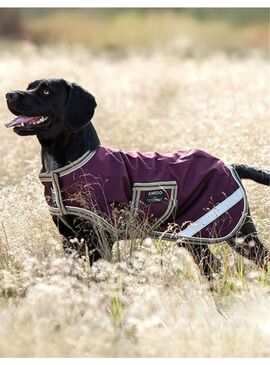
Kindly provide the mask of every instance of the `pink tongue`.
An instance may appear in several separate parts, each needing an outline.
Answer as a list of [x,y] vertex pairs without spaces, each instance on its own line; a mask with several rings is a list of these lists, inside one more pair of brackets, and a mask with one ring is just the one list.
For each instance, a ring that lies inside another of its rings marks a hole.
[[23,123],[25,125],[30,125],[37,121],[42,117],[40,116],[35,117],[23,116],[19,116],[15,118],[4,124],[8,128],[18,126],[22,124]]

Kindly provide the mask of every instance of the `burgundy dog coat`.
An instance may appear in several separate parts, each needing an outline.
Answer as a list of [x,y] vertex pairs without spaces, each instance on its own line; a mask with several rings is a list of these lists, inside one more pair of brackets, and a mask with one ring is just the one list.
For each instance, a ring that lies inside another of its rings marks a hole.
[[152,235],[172,239],[186,238],[193,243],[216,242],[227,239],[234,235],[241,226],[245,218],[247,211],[246,195],[237,174],[228,166],[218,159],[200,150],[182,150],[169,154],[126,152],[116,149],[99,146],[95,151],[88,152],[80,158],[66,166],[49,173],[40,173],[40,179],[45,188],[45,196],[52,215],[64,216],[70,214],[92,220],[93,218],[104,223],[111,228],[115,226],[114,211],[120,210],[124,207],[129,207],[132,213],[140,215],[147,219],[152,227]]

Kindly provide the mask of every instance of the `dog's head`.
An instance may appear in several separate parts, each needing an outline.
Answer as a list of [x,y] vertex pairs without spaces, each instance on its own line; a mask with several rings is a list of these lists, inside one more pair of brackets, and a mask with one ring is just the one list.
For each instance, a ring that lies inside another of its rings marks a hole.
[[88,92],[76,84],[68,82],[62,79],[42,79],[31,82],[25,91],[11,91],[6,94],[7,105],[9,109],[16,117],[4,125],[9,128],[13,127],[14,131],[20,135],[36,135],[43,138],[52,138],[57,136],[64,131],[75,131],[80,129],[86,125],[91,119],[94,113],[95,108],[97,104],[94,97]]

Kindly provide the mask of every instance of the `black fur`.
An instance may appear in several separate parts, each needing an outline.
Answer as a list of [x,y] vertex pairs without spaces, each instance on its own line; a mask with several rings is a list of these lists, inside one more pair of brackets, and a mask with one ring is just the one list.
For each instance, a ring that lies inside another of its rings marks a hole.
[[68,84],[69,91],[68,98],[65,107],[65,113],[64,118],[69,125],[71,130],[77,130],[83,128],[92,118],[94,114],[95,107],[97,106],[95,99],[92,95],[82,88],[74,83]]
[[266,185],[270,186],[270,172],[265,170],[263,170],[260,168],[242,164],[232,164],[232,166],[238,174],[241,179],[250,179],[260,184]]

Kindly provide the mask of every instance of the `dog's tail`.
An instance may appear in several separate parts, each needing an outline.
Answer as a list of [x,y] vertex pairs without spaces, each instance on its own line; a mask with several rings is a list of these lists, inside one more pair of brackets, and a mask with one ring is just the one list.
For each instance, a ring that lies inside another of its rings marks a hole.
[[231,165],[237,173],[239,175],[240,179],[250,179],[258,183],[265,185],[270,185],[270,171],[261,169],[261,168],[251,166],[242,164],[233,164]]

